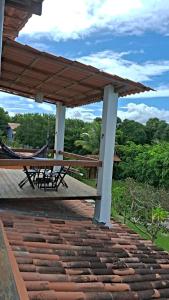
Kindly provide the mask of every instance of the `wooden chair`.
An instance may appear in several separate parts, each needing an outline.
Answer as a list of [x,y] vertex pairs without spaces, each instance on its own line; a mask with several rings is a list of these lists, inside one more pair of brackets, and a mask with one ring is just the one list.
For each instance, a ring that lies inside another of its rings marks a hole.
[[39,188],[44,188],[45,192],[48,189],[52,189],[57,191],[59,187],[61,184],[65,187],[68,188],[68,186],[65,180],[65,176],[69,173],[70,167],[70,166],[66,167],[59,167],[61,168],[57,171],[54,170],[53,167],[50,169],[48,168],[44,169],[43,175],[42,173],[36,180]]

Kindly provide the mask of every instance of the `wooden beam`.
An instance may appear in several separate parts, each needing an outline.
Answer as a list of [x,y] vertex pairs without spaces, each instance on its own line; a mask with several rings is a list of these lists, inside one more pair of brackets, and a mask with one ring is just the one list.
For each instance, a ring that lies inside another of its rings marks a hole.
[[[18,74],[18,76],[13,82],[11,85],[12,88],[14,84],[18,82],[23,75],[26,76],[24,75],[27,70],[28,70],[26,66],[25,68],[22,72]],[[36,58],[33,58],[32,62],[29,66],[29,67],[33,67],[35,63],[39,60],[39,57],[34,57]],[[31,76],[30,78],[32,80],[33,80]]]
[[[21,84],[17,82],[14,83],[15,79],[13,82],[13,80],[3,79],[4,78],[0,79],[0,86],[1,90],[10,93],[13,91],[13,94],[24,95],[22,96],[34,98],[35,100],[35,96],[39,90],[38,90],[36,86],[33,87],[35,88],[30,89],[30,86],[25,84],[26,83],[21,83]],[[50,84],[49,86],[49,91],[47,91],[42,88],[41,90],[44,94],[44,100],[45,98],[48,100],[50,99],[55,101],[56,102],[61,102],[65,104],[67,106],[71,106],[71,103],[75,104],[74,103],[74,98],[77,99],[77,104],[80,99],[89,100],[93,97],[91,94],[85,93],[80,93],[75,89],[71,91],[77,92],[74,95],[70,96],[65,95],[61,94],[56,90],[54,90],[51,94],[50,91]],[[99,89],[98,91],[95,95],[94,93],[94,99],[96,95],[97,97],[98,99],[99,97],[99,93],[101,93],[101,91]],[[19,87],[19,89],[15,88],[13,88],[14,84],[17,84]],[[30,91],[21,91],[22,87]],[[34,89],[34,93],[33,91]]]
[[75,167],[79,166],[84,167],[96,167],[101,166],[101,161],[82,160],[64,160],[46,159],[0,159],[0,167],[5,166],[28,166],[42,167],[57,166],[70,166]]
[[[27,98],[28,97],[34,100],[35,100],[36,91],[34,94],[30,94],[29,92],[22,91],[18,89],[10,88],[9,87],[2,84],[3,80],[0,80],[1,84],[0,82],[0,91],[5,92],[10,94],[22,96]],[[47,94],[45,95],[44,96],[44,101],[48,103],[56,104],[56,102],[59,102],[64,103],[65,99],[60,99],[55,97],[54,99],[53,94],[51,95],[52,94]],[[8,83],[6,80],[4,83]],[[71,98],[70,98],[71,100],[73,99]],[[51,101],[48,100],[50,99]]]
[[85,156],[80,155],[76,154],[63,151],[64,152],[60,151],[59,150],[60,154],[64,154],[62,155],[67,158],[71,158],[83,160],[92,161],[96,161],[96,162],[99,160]]
[[[65,71],[70,69],[70,66],[65,66],[67,67],[63,67],[63,69],[55,73],[50,75],[37,86],[37,88],[40,88],[44,83],[48,83],[52,80],[59,75],[60,75]],[[67,81],[70,82],[70,80]]]

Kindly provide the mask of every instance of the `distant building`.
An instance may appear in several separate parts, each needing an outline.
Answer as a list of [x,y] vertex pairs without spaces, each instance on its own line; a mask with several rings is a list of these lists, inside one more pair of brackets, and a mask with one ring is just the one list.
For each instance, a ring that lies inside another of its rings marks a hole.
[[13,142],[15,133],[16,133],[16,129],[21,125],[18,123],[8,123],[7,128],[7,138],[9,142]]

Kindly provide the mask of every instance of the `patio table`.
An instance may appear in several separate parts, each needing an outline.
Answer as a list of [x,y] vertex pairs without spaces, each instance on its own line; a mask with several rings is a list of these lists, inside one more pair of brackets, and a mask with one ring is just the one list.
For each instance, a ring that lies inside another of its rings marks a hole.
[[[70,171],[70,166],[66,167],[60,167],[60,170],[56,171],[53,171],[53,166],[49,171],[49,167],[43,166],[34,168],[32,165],[30,169],[29,169],[25,166],[24,165],[23,169],[26,176],[22,181],[18,184],[21,189],[28,181],[33,190],[34,188],[35,190],[35,186],[34,184],[36,179],[37,181],[38,187],[42,188],[43,186],[46,191],[46,188],[50,188],[58,190],[58,188],[61,184],[67,188],[69,187],[65,181],[65,177]],[[32,159],[39,160],[46,160],[46,158],[38,158],[36,157]],[[51,183],[51,187],[49,187],[49,183]],[[42,177],[39,177],[40,174],[42,174]],[[38,175],[37,179],[36,176],[36,175]],[[42,169],[43,171],[43,172],[41,171]]]
[[[23,166],[24,173],[26,174],[26,177],[18,184],[21,189],[27,182],[29,182],[32,188],[35,189],[34,182],[35,181],[31,179],[33,178],[34,179],[37,174],[40,172],[38,167],[34,168],[32,165],[31,168],[28,170],[29,169],[25,166]],[[42,159],[46,160],[46,158],[43,158],[33,157],[34,160],[44,160]],[[42,167],[41,168],[42,170]]]

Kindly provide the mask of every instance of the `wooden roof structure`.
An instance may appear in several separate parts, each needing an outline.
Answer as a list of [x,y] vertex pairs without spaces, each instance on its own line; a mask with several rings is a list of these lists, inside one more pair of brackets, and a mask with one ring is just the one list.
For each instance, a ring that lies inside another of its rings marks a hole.
[[150,88],[138,83],[122,78],[118,76],[109,74],[91,66],[85,65],[79,62],[70,60],[37,50],[26,45],[22,45],[14,40],[32,15],[35,14],[41,15],[42,9],[42,4],[43,0],[5,0],[5,10],[3,34],[2,69],[0,80],[0,91],[25,97],[56,104],[60,102],[68,107],[73,107],[100,101],[103,99],[104,86],[111,84],[120,97],[151,90]]
[[66,107],[74,107],[102,100],[105,86],[111,84],[114,86],[115,90],[121,97],[150,90],[152,89],[139,83],[134,82],[130,80],[124,79],[118,76],[109,74],[91,66],[85,65],[79,62],[70,60],[37,50],[29,46],[21,44],[15,41],[8,39],[6,39],[3,44],[2,61],[2,72],[0,80],[0,90],[8,93],[35,99],[40,92],[43,96],[43,100],[55,104],[59,102],[63,103]]

